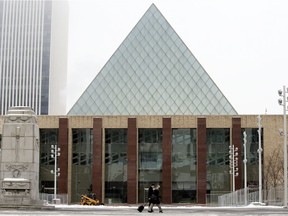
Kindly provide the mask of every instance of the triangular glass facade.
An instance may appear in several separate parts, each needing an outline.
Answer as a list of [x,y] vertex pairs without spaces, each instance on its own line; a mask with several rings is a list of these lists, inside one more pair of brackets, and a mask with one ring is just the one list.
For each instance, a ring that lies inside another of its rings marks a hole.
[[68,115],[233,115],[238,113],[232,106],[188,48],[153,3],[140,20],[105,65],[78,100],[70,110]]

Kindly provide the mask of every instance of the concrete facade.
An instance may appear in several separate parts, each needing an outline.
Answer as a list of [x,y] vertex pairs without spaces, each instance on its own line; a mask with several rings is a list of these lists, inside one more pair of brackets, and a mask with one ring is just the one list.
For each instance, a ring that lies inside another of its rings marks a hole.
[[[243,142],[241,139],[241,128],[258,128],[258,124],[257,115],[238,115],[236,116],[222,115],[217,116],[210,115],[208,116],[38,116],[38,124],[40,129],[44,129],[55,128],[59,130],[59,135],[58,139],[61,149],[61,154],[59,160],[59,166],[61,169],[58,188],[59,193],[67,193],[71,203],[72,193],[72,156],[73,152],[72,145],[72,128],[88,128],[93,129],[93,146],[92,167],[94,191],[102,202],[105,198],[104,192],[105,176],[105,138],[104,129],[109,128],[126,128],[128,131],[128,150],[127,154],[128,160],[127,176],[128,192],[127,203],[138,203],[138,143],[137,132],[139,128],[162,128],[163,134],[163,145],[165,145],[165,150],[163,150],[163,163],[162,168],[165,172],[162,176],[162,187],[166,189],[162,191],[163,203],[171,203],[171,142],[171,129],[176,128],[195,128],[198,130],[197,141],[197,161],[198,166],[197,171],[197,202],[200,204],[205,204],[206,194],[206,153],[206,129],[213,128],[230,128],[230,142],[237,146],[241,152]],[[276,147],[283,148],[283,137],[280,136],[279,129],[283,128],[283,115],[262,115],[263,145],[264,165],[265,159]],[[236,179],[236,189],[242,188],[243,184],[243,178]],[[242,160],[239,160],[239,174],[242,175]],[[0,130],[3,125],[3,117],[0,117]],[[262,171],[265,172],[265,166]]]
[[1,165],[0,182],[1,191],[0,198],[0,203],[19,206],[24,205],[32,205],[39,204],[39,187],[38,189],[39,181],[39,129],[37,123],[37,118],[34,112],[30,108],[24,107],[20,107],[16,108],[11,108],[8,112],[4,120],[2,135],[0,161]]

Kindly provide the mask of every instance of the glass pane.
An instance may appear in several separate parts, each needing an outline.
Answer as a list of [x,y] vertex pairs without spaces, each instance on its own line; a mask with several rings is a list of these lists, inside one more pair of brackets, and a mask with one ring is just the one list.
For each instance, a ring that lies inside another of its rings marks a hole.
[[229,156],[230,134],[230,128],[209,128],[206,130],[207,136],[207,194],[208,199],[213,198],[213,194],[221,195],[230,191],[230,185],[229,162]]
[[150,129],[139,129],[138,132],[138,171],[139,175],[138,190],[138,198],[139,202],[147,202],[147,197],[145,191],[152,183],[156,184],[160,184],[162,181],[162,129],[154,129],[148,128]]
[[39,183],[39,187],[42,193],[54,193],[54,175],[49,171],[54,170],[54,167],[55,159],[51,157],[51,145],[58,145],[58,129],[40,129],[40,164]]
[[196,161],[196,129],[190,129],[172,129],[172,200],[173,203],[196,203],[196,190],[197,192],[196,185],[197,180]]
[[110,198],[112,201],[112,203],[127,203],[127,144],[128,146],[127,139],[127,129],[105,129],[105,199],[106,203]]
[[[259,156],[258,152],[259,146],[259,139],[258,128],[244,128],[246,129],[242,129],[242,141],[243,139],[243,132],[246,131],[246,136],[247,134],[246,141],[246,149],[247,169],[247,186],[250,188],[254,188],[258,189],[259,183]],[[263,129],[261,133],[262,148],[263,150]],[[244,148],[242,148],[242,157],[244,160]],[[262,151],[262,166],[263,164],[263,152],[265,151]]]
[[88,129],[72,129],[72,138],[73,136],[72,145],[72,202],[79,202],[82,194],[86,194],[91,193],[93,188],[92,181],[92,161],[93,133],[92,129],[86,128]]

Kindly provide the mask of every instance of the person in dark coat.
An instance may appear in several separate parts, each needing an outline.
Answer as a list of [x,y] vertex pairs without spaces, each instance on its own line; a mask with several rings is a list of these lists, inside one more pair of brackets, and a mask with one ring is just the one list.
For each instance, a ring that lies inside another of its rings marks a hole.
[[155,186],[155,187],[153,191],[153,193],[150,198],[151,202],[150,206],[149,204],[148,212],[151,213],[153,212],[153,206],[156,205],[158,207],[159,211],[159,213],[163,213],[160,203],[161,201],[160,190],[159,192],[160,185],[159,185]]
[[153,184],[151,184],[148,190],[148,208],[149,210],[150,206],[152,203],[151,197],[152,197],[155,185]]

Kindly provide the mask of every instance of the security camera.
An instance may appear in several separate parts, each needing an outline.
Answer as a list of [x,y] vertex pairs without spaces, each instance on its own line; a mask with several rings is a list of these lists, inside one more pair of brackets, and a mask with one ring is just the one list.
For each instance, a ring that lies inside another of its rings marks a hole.
[[280,105],[282,105],[282,99],[278,99],[279,106]]
[[282,90],[281,89],[279,90],[278,91],[279,96],[282,96]]

